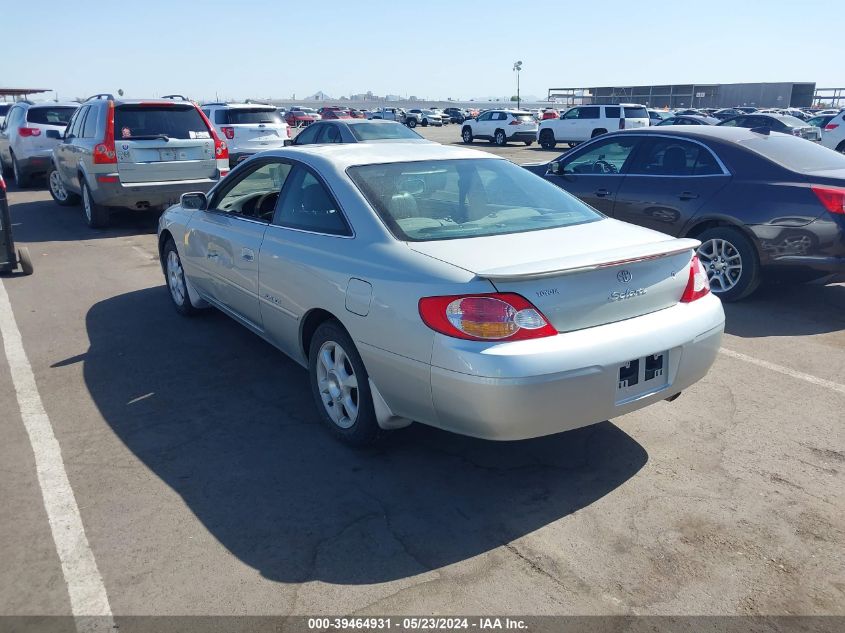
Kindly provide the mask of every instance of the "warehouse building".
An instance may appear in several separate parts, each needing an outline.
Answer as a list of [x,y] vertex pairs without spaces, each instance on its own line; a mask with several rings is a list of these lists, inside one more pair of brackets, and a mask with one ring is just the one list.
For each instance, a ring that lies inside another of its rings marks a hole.
[[548,100],[567,105],[578,105],[594,103],[641,103],[657,108],[717,108],[737,106],[772,107],[810,107],[814,104],[815,83],[805,82],[774,83],[699,84],[572,88],[549,88]]

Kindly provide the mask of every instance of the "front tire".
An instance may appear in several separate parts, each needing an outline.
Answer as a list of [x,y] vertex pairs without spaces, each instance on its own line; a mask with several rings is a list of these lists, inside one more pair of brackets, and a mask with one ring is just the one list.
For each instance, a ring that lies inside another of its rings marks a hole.
[[759,286],[761,279],[759,259],[753,244],[740,230],[732,227],[714,227],[695,237],[702,242],[698,250],[698,256],[708,275],[712,292],[724,302],[738,301],[752,294]]
[[413,129],[414,128],[417,126],[417,122],[415,118],[410,118],[407,123],[408,127]]
[[421,124],[423,127],[427,127],[429,125],[428,120],[424,118],[424,120],[423,118]]
[[550,130],[545,130],[541,135],[539,141],[542,148],[547,150],[551,150],[555,148],[556,144],[554,133]]
[[168,238],[163,250],[164,269],[166,282],[172,302],[177,312],[184,316],[192,316],[199,311],[191,304],[180,256],[173,240]]
[[52,198],[58,204],[62,206],[72,206],[78,203],[80,199],[78,195],[67,190],[56,167],[53,165],[48,173],[47,179],[48,181],[48,188]]
[[110,214],[108,208],[96,203],[93,198],[89,187],[85,181],[80,177],[82,184],[82,205],[86,224],[91,228],[103,228],[108,226],[110,222]]
[[34,270],[34,267],[29,250],[25,247],[18,248],[18,263],[21,270],[22,274],[28,276],[32,274]]
[[465,144],[472,144],[474,139],[472,131],[469,126],[465,126],[462,131],[462,139]]
[[324,424],[335,438],[350,446],[361,447],[371,444],[378,440],[382,433],[376,418],[366,370],[351,337],[337,321],[329,320],[319,326],[313,336],[309,349],[309,376],[313,396],[321,418]]

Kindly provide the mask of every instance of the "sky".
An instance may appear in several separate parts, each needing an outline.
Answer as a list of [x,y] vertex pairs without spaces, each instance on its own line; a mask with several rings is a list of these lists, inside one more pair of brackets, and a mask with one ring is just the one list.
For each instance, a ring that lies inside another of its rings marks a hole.
[[2,11],[3,54],[0,58],[0,87],[41,87],[53,89],[61,100],[123,89],[126,97],[152,97],[175,92],[194,99],[303,98],[320,90],[333,97],[362,92],[416,96],[432,100],[507,96],[517,93],[513,62],[522,60],[521,95],[545,96],[549,87],[774,81],[815,81],[818,87],[845,86],[840,0],[746,0],[739,2],[665,2],[534,0],[389,0],[349,1],[123,0],[119,2],[39,0],[35,5],[12,1]]

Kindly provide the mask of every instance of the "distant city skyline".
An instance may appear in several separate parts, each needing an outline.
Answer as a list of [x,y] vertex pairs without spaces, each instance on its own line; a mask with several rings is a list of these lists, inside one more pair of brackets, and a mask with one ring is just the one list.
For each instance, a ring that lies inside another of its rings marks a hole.
[[[394,3],[388,11],[363,11],[356,4],[332,4],[331,19],[293,18],[289,6],[270,0],[239,4],[228,1],[180,2],[146,0],[141,11],[102,10],[99,5],[83,3],[72,11],[57,0],[42,0],[37,7],[43,17],[33,29],[31,6],[14,2],[3,10],[4,54],[0,59],[0,84],[15,87],[47,87],[64,99],[123,89],[129,98],[178,93],[202,100],[218,97],[291,99],[322,92],[337,97],[369,91],[377,95],[418,96],[432,101],[504,98],[516,93],[515,61],[522,60],[521,93],[528,100],[545,97],[549,86],[579,86],[804,81],[827,87],[845,84],[835,46],[839,39],[838,20],[823,20],[824,14],[837,15],[840,0],[805,0],[799,10],[793,2],[769,0],[763,12],[757,3],[732,4],[729,11],[697,11],[692,20],[686,11],[638,11],[628,1],[606,0],[599,6],[529,4],[516,6],[502,0],[485,0],[484,17],[497,17],[482,23],[472,6],[456,10],[453,2],[428,0],[424,15],[414,3]],[[798,15],[812,17],[812,28],[795,28]]]

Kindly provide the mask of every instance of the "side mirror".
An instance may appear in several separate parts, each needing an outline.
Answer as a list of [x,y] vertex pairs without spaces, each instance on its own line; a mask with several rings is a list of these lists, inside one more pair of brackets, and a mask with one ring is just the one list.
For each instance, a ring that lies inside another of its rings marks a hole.
[[204,210],[207,208],[208,202],[206,194],[202,192],[189,192],[181,195],[180,200],[180,204],[184,210]]
[[557,175],[562,175],[564,172],[563,164],[558,161],[552,161],[549,165],[548,172]]
[[47,138],[48,138],[56,140],[60,140],[64,137],[63,136],[58,130],[50,129],[45,132],[46,139]]

